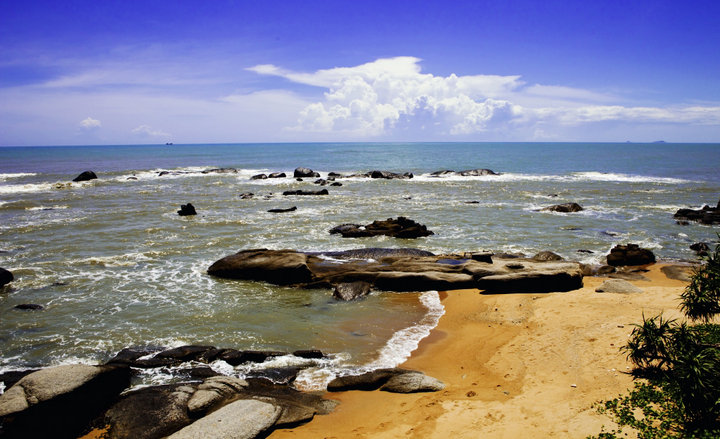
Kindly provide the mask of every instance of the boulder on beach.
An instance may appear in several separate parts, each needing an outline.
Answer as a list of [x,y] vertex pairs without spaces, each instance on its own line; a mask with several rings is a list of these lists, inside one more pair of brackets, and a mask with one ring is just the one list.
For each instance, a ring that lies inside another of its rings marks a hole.
[[353,224],[344,224],[334,228],[329,231],[330,234],[339,234],[344,238],[348,238],[369,237],[383,235],[405,239],[411,239],[433,235],[435,232],[428,230],[426,226],[404,217],[398,217],[397,219],[389,218],[383,221],[378,220],[365,226]]
[[293,173],[294,178],[316,177],[314,178],[320,177],[320,174],[308,168],[300,167],[299,167],[294,170],[294,175]]
[[398,368],[391,369],[380,369],[359,375],[354,375],[337,377],[328,384],[327,391],[334,392],[353,390],[364,390],[366,391],[378,389],[394,393],[405,393],[432,392],[441,390],[445,388],[444,384],[438,380],[416,371]]
[[548,211],[562,213],[572,213],[581,211],[585,210],[579,204],[573,202],[567,203],[550,206],[545,208],[541,209],[541,211]]
[[129,386],[131,372],[129,368],[112,366],[93,366],[77,364],[46,368],[26,375],[0,396],[0,418],[3,427],[2,432],[9,437],[76,437],[86,425],[105,408],[125,389]]
[[395,393],[403,393],[436,392],[444,389],[445,385],[439,380],[433,377],[428,376],[422,373],[419,372],[415,373],[406,373],[392,376],[379,390]]
[[266,402],[249,399],[244,399],[232,403],[198,420],[179,431],[167,437],[167,439],[227,438],[248,439],[254,438],[275,424],[282,413],[282,408]]
[[625,280],[621,279],[610,279],[603,282],[600,286],[596,288],[595,292],[602,293],[610,293],[629,294],[642,293],[643,290],[635,286],[629,282]]
[[10,271],[3,268],[0,268],[0,287],[2,287],[11,282],[14,280],[14,275]]
[[185,205],[181,205],[181,208],[177,212],[179,216],[188,216],[197,215],[197,213],[194,206],[190,203],[189,203]]
[[650,250],[641,248],[636,244],[628,244],[626,245],[618,245],[611,249],[610,253],[607,257],[607,264],[611,266],[632,266],[645,265],[653,263],[656,261],[655,256]]
[[84,171],[72,180],[74,182],[80,182],[92,180],[98,178],[96,174],[92,171]]

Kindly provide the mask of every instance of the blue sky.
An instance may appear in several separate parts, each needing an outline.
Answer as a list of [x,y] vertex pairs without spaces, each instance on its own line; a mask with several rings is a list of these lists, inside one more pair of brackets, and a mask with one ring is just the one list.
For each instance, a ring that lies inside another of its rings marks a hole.
[[33,1],[3,0],[0,4],[0,145],[335,141],[635,141],[720,142],[720,3],[713,1],[426,1],[173,1]]

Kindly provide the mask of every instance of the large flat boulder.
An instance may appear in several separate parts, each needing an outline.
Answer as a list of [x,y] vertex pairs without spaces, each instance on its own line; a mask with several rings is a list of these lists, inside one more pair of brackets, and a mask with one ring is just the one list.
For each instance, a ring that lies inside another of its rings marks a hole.
[[198,420],[170,436],[166,439],[253,439],[276,423],[282,412],[282,408],[269,403],[255,400],[238,400]]
[[314,277],[307,264],[308,255],[291,250],[271,250],[262,249],[258,250],[245,250],[221,259],[210,266],[207,274],[224,278],[254,280],[264,281],[279,285],[287,285],[311,282]]

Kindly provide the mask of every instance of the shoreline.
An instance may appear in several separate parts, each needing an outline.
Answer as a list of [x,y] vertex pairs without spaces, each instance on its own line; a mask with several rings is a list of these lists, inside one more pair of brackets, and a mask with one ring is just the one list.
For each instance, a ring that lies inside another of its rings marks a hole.
[[440,293],[445,312],[439,323],[400,367],[418,370],[446,383],[445,391],[402,395],[376,391],[356,391],[328,393],[324,397],[341,401],[334,412],[292,429],[278,429],[269,438],[389,438],[408,437],[427,438],[462,437],[517,437],[527,432],[540,433],[546,436],[576,438],[599,433],[602,425],[611,426],[610,418],[597,414],[593,406],[595,402],[612,398],[632,387],[632,378],[628,373],[630,364],[619,350],[632,330],[632,324],[640,322],[643,314],[654,315],[662,311],[667,318],[681,317],[677,306],[686,282],[670,279],[660,269],[668,263],[658,263],[648,267],[644,280],[629,281],[645,292],[638,294],[596,293],[595,289],[608,277],[585,277],[583,288],[565,293],[529,294],[484,294],[476,290],[457,290]]

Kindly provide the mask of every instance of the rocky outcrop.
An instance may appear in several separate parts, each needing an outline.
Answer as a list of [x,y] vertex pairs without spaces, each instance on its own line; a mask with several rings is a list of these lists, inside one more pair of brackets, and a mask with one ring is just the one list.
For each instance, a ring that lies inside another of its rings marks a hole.
[[42,310],[45,308],[41,305],[37,304],[19,304],[14,307],[14,309],[23,310]]
[[705,242],[698,242],[700,243],[695,243],[689,246],[691,250],[695,251],[698,256],[707,256],[708,252],[709,252],[710,248],[709,244]]
[[84,171],[72,180],[74,182],[80,182],[93,180],[98,178],[96,174],[92,171]]
[[197,215],[197,213],[194,206],[190,203],[181,206],[180,210],[177,211],[178,215],[183,216],[188,216]]
[[250,439],[254,438],[274,425],[282,413],[282,408],[269,403],[255,400],[239,400],[228,405],[199,420],[166,438],[169,439],[229,438],[236,439]]
[[608,293],[631,294],[642,293],[643,290],[635,286],[629,282],[625,280],[621,279],[610,279],[603,282],[600,286],[596,288],[595,292],[602,293]]
[[308,255],[290,250],[261,250],[246,250],[226,257],[216,262],[209,267],[208,274],[219,277],[236,279],[259,280],[280,285],[298,284],[312,282],[313,274],[307,263]]
[[85,426],[102,410],[110,405],[121,391],[128,387],[130,382],[130,369],[124,367],[106,366],[67,365],[43,369],[26,375],[0,396],[0,422],[2,426],[2,433],[9,437],[76,437]]
[[323,189],[315,191],[309,190],[304,190],[284,191],[283,194],[284,196],[295,195],[305,195],[309,196],[324,195],[328,195],[329,193],[327,189]]
[[[222,259],[209,267],[208,274],[220,277],[264,281],[281,285],[293,285],[312,288],[330,288],[335,285],[360,281],[369,283],[375,289],[391,291],[418,291],[478,288],[491,292],[533,292],[568,291],[582,287],[582,273],[578,262],[542,262],[527,260],[493,258],[492,263],[482,262],[456,255],[435,256],[403,255],[402,249],[396,257],[389,251],[385,257],[378,249],[363,249],[356,251],[306,254],[289,250],[246,250]],[[340,261],[329,262],[325,256],[330,256]]]
[[641,248],[635,244],[628,244],[626,245],[618,245],[611,249],[610,253],[607,257],[607,264],[611,266],[632,266],[645,265],[653,263],[656,261],[655,256],[650,250]]
[[390,172],[388,171],[374,170],[368,173],[369,177],[375,179],[412,179],[414,176],[411,172],[406,172],[402,174]]
[[579,204],[573,202],[567,203],[550,206],[545,208],[541,209],[541,211],[549,211],[561,213],[572,213],[581,211],[585,210]]
[[372,223],[364,226],[355,224],[345,224],[335,227],[328,232],[331,234],[339,234],[344,238],[348,238],[369,237],[382,235],[405,239],[413,239],[433,235],[435,232],[428,230],[426,226],[404,217],[398,217],[397,219],[389,218],[383,221],[375,221]]
[[261,174],[257,174],[250,177],[250,180],[263,180],[268,178],[268,176],[266,174],[262,173]]
[[720,224],[720,201],[718,201],[717,207],[711,207],[706,205],[702,208],[697,210],[691,209],[680,209],[674,214],[674,218],[679,221],[695,221],[707,225]]
[[0,268],[0,287],[2,287],[8,284],[14,280],[14,275],[10,271],[3,268]]
[[533,260],[538,261],[560,261],[564,259],[560,256],[552,252],[548,251],[541,251],[532,257]]
[[314,178],[320,177],[320,174],[308,168],[300,167],[299,167],[294,170],[294,175],[293,173],[294,178],[316,177]]
[[285,178],[286,176],[287,175],[283,172],[275,172],[268,175],[268,178]]
[[347,301],[351,301],[367,295],[371,291],[371,286],[368,282],[357,281],[359,282],[342,283],[335,286],[333,293],[333,297],[338,300]]
[[203,383],[198,386],[197,390],[192,396],[187,404],[188,410],[190,414],[196,416],[207,412],[220,403],[248,387],[248,383],[243,379],[227,376],[217,376],[206,379]]
[[444,170],[438,171],[431,173],[432,176],[439,177],[450,175],[469,176],[478,176],[497,175],[501,175],[490,169],[470,169],[472,170],[458,171],[458,172],[451,170]]
[[395,393],[407,393],[434,392],[442,390],[445,388],[444,383],[437,379],[418,372],[419,373],[405,373],[392,376],[379,390]]
[[234,174],[238,173],[238,170],[234,168],[210,168],[212,169],[207,169],[200,172],[203,174]]

